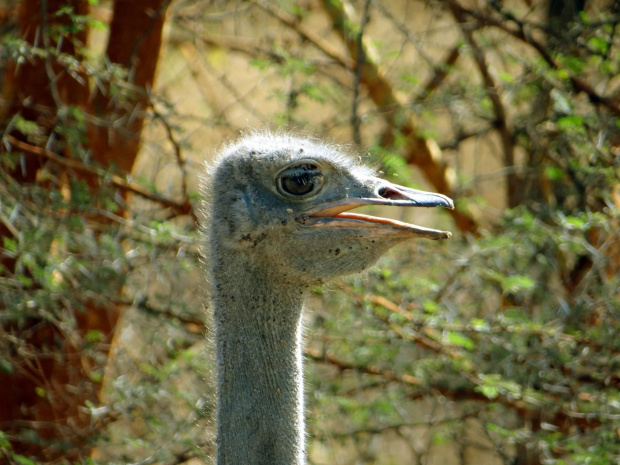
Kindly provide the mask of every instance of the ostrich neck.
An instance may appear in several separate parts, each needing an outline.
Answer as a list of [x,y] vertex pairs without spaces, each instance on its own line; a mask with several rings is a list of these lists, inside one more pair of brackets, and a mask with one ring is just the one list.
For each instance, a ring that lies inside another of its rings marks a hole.
[[246,464],[299,465],[304,463],[304,426],[301,342],[301,316],[305,293],[292,286],[275,285],[268,271],[249,267],[247,263],[234,263],[220,259],[214,270],[214,318],[216,330],[217,380],[218,400],[218,429],[217,433],[218,465]]

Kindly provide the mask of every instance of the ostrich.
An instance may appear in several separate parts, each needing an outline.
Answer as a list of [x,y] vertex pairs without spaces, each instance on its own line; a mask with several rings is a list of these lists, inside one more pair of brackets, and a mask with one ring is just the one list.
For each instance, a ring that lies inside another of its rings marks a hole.
[[338,276],[359,272],[370,266],[391,247],[413,238],[446,239],[451,233],[421,227],[394,220],[346,212],[364,205],[383,205],[454,208],[452,201],[445,196],[406,188],[377,178],[373,171],[342,152],[341,148],[312,139],[282,134],[258,133],[246,137],[222,150],[202,181],[206,260],[210,267],[217,375],[217,464],[222,465],[278,464],[297,465],[305,463],[302,361],[302,312],[307,295],[312,288]]

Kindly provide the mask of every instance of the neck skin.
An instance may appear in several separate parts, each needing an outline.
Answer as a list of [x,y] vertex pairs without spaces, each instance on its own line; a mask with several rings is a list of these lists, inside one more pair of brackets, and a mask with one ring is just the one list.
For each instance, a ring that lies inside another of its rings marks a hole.
[[218,465],[261,464],[300,465],[304,463],[304,426],[301,342],[301,317],[305,294],[298,287],[274,284],[279,279],[269,279],[267,270],[253,269],[247,263],[234,263],[229,260],[219,260],[213,270],[214,290],[213,296],[217,363],[218,428],[217,433]]

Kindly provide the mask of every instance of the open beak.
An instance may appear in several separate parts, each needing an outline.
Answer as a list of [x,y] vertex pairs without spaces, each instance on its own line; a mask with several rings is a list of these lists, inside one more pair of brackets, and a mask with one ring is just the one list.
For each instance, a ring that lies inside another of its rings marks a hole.
[[356,213],[348,213],[348,211],[366,205],[379,205],[409,207],[442,207],[453,209],[454,205],[451,199],[443,195],[412,189],[377,179],[374,191],[368,191],[366,197],[351,196],[321,205],[305,212],[309,225],[318,228],[337,228],[362,229],[372,236],[382,236],[423,237],[431,239],[445,239],[451,237],[450,232],[427,228],[395,220]]

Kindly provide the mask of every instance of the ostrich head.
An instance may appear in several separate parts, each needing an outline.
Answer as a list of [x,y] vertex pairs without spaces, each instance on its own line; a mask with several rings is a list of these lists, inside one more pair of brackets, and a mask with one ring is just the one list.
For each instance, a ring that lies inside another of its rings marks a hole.
[[211,258],[216,267],[219,260],[238,260],[239,265],[268,274],[271,280],[283,284],[313,286],[333,277],[362,271],[371,265],[387,250],[400,242],[419,237],[442,239],[450,237],[450,233],[426,228],[393,220],[352,213],[348,211],[366,205],[380,205],[453,208],[452,200],[444,196],[403,187],[378,178],[373,171],[333,146],[313,140],[286,135],[256,134],[226,148],[219,157],[209,179],[210,228]]

